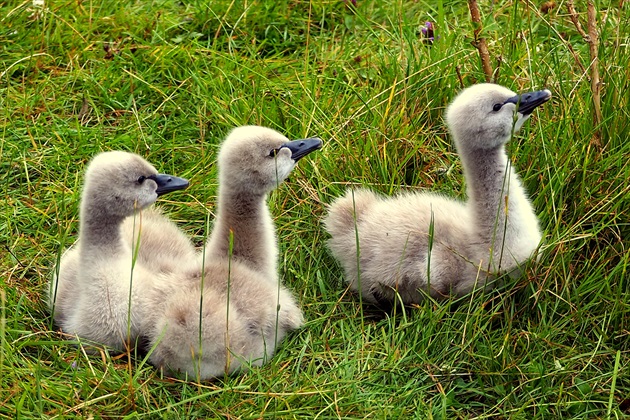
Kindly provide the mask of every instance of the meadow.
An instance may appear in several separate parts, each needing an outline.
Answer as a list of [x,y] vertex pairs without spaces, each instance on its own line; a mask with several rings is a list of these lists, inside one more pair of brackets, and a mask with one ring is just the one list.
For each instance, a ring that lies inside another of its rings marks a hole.
[[[630,198],[630,5],[622,0],[594,2],[599,43],[595,62],[587,31],[586,2],[545,2],[521,0],[479,1],[481,24],[472,23],[467,1],[431,1],[253,0],[245,1],[103,0],[0,1],[0,349],[0,418],[224,418],[615,419],[630,417],[630,282],[629,278]],[[141,154],[162,171],[190,179],[190,189],[166,196],[157,203],[200,245],[213,221],[217,188],[215,160],[219,143],[232,127],[246,124],[269,126],[294,139],[317,135],[325,141],[323,149],[304,158],[292,175],[268,200],[279,233],[281,278],[302,304],[307,325],[290,335],[267,366],[204,383],[168,378],[137,355],[93,354],[56,330],[46,304],[47,284],[63,250],[77,238],[79,201],[85,164],[99,151],[121,149]],[[486,80],[474,34],[487,42],[493,81],[518,91],[548,88],[554,98],[535,112],[507,149],[529,193],[544,231],[540,260],[529,263],[522,277],[509,279],[498,290],[386,312],[365,306],[346,289],[341,268],[329,254],[321,220],[329,203],[351,186],[362,185],[389,195],[404,191],[435,191],[465,200],[465,186],[460,163],[443,120],[445,106],[463,87]],[[434,24],[434,40],[429,40],[422,30],[428,20]],[[593,65],[599,72],[601,94],[592,86]]]

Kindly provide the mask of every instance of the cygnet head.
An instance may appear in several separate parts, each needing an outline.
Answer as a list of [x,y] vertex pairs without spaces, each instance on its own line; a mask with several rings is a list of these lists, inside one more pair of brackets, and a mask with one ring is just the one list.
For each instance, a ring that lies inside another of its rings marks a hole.
[[187,180],[166,174],[159,174],[155,168],[140,156],[130,153],[119,151],[112,151],[99,154],[93,158],[86,171],[85,182],[84,201],[93,205],[100,211],[112,216],[123,217],[131,215],[137,210],[145,208],[155,202],[158,196],[169,192],[186,188],[189,184]]
[[272,129],[258,126],[242,126],[232,130],[222,144],[219,154],[218,161],[220,176],[220,184],[228,186],[233,190],[240,191],[246,191],[257,194],[265,194],[272,190],[288,177],[299,159],[322,147],[322,141],[318,138],[310,138],[291,141],[283,135]]
[[458,149],[490,149],[502,146],[510,139],[512,132],[518,131],[536,107],[548,101],[551,97],[551,92],[547,90],[534,91],[518,95],[510,90],[499,85],[485,83],[472,86],[462,91],[452,102],[449,106],[446,113],[446,121],[455,139]]

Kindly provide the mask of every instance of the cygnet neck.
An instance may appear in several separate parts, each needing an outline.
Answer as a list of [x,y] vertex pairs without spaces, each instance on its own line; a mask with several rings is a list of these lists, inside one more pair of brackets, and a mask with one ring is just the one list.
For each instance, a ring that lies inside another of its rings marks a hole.
[[463,164],[464,172],[467,184],[468,201],[470,208],[474,215],[476,234],[486,243],[493,245],[495,249],[500,248],[503,241],[509,239],[505,236],[515,230],[510,228],[511,224],[518,222],[519,203],[526,199],[524,192],[518,177],[506,154],[504,146],[488,149],[479,149],[469,150],[460,154]]
[[103,210],[103,206],[95,201],[88,191],[84,196],[84,201],[81,205],[80,216],[80,233],[82,252],[91,252],[94,250],[100,254],[113,254],[119,249],[122,236],[120,230],[120,226],[125,218],[109,214]]
[[[232,258],[239,261],[244,261],[254,269],[272,275],[275,271],[275,235],[272,218],[266,204],[266,194],[243,189],[236,189],[224,185],[219,187],[217,217],[206,251],[206,257]],[[230,235],[233,239],[230,245]]]

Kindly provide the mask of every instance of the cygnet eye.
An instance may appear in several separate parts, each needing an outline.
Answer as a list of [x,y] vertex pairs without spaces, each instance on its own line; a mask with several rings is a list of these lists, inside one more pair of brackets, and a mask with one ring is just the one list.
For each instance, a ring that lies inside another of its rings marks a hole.
[[497,103],[498,104],[494,104],[493,109],[494,112],[497,112],[502,108],[503,104]]
[[140,176],[137,180],[138,183],[141,184],[146,180],[146,177],[144,176]]
[[268,156],[271,157],[276,157],[280,149],[281,148],[275,148],[277,149],[272,149]]

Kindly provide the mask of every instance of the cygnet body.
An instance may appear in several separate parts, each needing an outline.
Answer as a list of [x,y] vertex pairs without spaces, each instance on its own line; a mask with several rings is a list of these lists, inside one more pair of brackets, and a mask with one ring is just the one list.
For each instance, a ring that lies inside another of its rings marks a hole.
[[57,274],[52,280],[49,302],[57,324],[65,332],[98,343],[107,345],[121,351],[140,336],[144,323],[156,302],[162,299],[161,294],[167,291],[168,279],[134,259],[134,250],[122,233],[121,226],[125,219],[152,204],[159,195],[187,187],[187,180],[164,174],[159,174],[155,168],[139,156],[130,153],[114,151],[99,154],[90,163],[86,171],[84,187],[81,198],[79,239],[73,248],[62,256]]
[[152,206],[142,212],[126,218],[121,227],[124,239],[129,245],[137,249],[137,262],[142,265],[150,266],[152,271],[163,273],[171,273],[181,270],[181,267],[193,263],[197,258],[198,253],[189,237],[171,220],[164,214],[160,208]]
[[551,93],[547,90],[518,95],[506,88],[491,84],[478,84],[462,91],[446,110],[446,121],[461,159],[467,184],[468,202],[462,202],[432,193],[408,193],[387,199],[368,190],[351,190],[330,205],[324,225],[331,236],[329,247],[342,266],[351,289],[360,293],[367,302],[388,305],[399,302],[406,304],[420,303],[426,292],[436,299],[451,295],[462,296],[477,287],[490,288],[500,273],[516,271],[535,251],[541,239],[539,224],[525,191],[503,147],[536,107],[550,99]]
[[303,315],[293,296],[280,282],[277,270],[278,251],[274,225],[266,203],[266,195],[287,178],[299,158],[321,147],[321,139],[290,140],[274,130],[255,126],[245,126],[233,130],[222,144],[218,158],[219,188],[216,219],[204,253],[199,258],[196,265],[178,274],[185,279],[196,279],[193,285],[179,289],[164,302],[164,310],[157,314],[148,338],[152,352],[150,358],[153,363],[179,375],[191,378],[207,379],[231,373],[243,367],[261,365],[273,355],[276,346],[289,331],[299,328],[303,322]]

